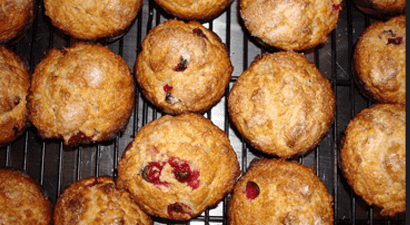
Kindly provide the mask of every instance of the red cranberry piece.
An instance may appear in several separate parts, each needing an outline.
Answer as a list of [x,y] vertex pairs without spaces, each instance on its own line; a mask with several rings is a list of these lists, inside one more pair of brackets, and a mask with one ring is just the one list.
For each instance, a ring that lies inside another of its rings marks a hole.
[[167,92],[165,100],[171,105],[181,102],[181,100],[174,95],[168,92]]
[[260,192],[259,186],[255,183],[251,181],[249,181],[246,186],[246,192],[245,190],[246,196],[246,197],[248,200],[252,200],[256,198],[256,196],[257,198]]
[[182,55],[180,61],[181,62],[177,63],[179,64],[172,69],[178,72],[181,72],[185,70],[186,70],[188,63],[187,59],[185,59]]
[[70,137],[69,141],[67,142],[71,145],[73,145],[81,143],[87,143],[91,142],[93,137],[95,136],[93,135],[92,135],[88,137],[81,131],[78,132],[78,133]]
[[96,177],[94,181],[90,183],[85,185],[86,188],[92,187],[98,184],[97,178]]
[[167,207],[168,215],[169,215],[171,219],[188,219],[184,216],[186,215],[191,216],[191,208],[185,204],[176,202],[177,203],[172,204]]
[[160,162],[151,162],[143,169],[142,174],[143,178],[148,182],[152,183],[156,185],[165,185],[168,183],[164,182],[161,182],[160,179],[161,172],[165,164],[166,163]]
[[201,37],[207,40],[208,40],[206,35],[205,34],[201,29],[197,28],[196,28],[192,30],[195,35],[196,33],[196,35]]
[[179,158],[175,157],[171,157],[168,161],[172,168],[172,172],[174,173],[175,177],[179,182],[183,183],[187,183],[187,185],[191,187],[194,190],[198,188],[200,183],[199,180],[199,176],[200,174],[198,170],[194,170],[192,171],[190,167],[188,162],[184,160],[180,160]]
[[170,92],[171,91],[173,87],[168,85],[167,83],[164,87],[163,85],[163,90],[166,92]]
[[[332,11],[334,12],[338,11],[342,9],[343,2],[338,3],[340,4],[333,4],[332,7]],[[334,3],[334,0],[332,0],[332,3]]]
[[60,51],[64,56],[67,52],[68,54],[68,51],[64,49],[61,49]]

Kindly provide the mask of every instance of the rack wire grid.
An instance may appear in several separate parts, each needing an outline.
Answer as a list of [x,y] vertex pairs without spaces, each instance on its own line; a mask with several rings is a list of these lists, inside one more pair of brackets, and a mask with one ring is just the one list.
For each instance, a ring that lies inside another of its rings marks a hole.
[[[375,206],[370,206],[354,193],[341,174],[337,159],[337,150],[340,139],[349,121],[361,110],[374,104],[359,94],[352,77],[351,59],[355,43],[360,35],[375,19],[358,10],[350,0],[345,0],[336,29],[329,35],[329,40],[320,46],[303,52],[309,60],[316,65],[322,74],[330,81],[337,100],[336,114],[331,128],[317,147],[309,153],[291,159],[308,166],[312,166],[334,199],[334,224],[406,224],[405,215],[401,214],[392,218],[380,216],[380,209]],[[9,145],[0,148],[0,167],[10,167],[22,170],[37,180],[50,200],[54,204],[64,188],[77,180],[91,176],[99,176],[106,175],[116,177],[116,166],[126,147],[143,125],[164,115],[144,99],[137,86],[135,106],[126,130],[111,141],[75,147],[64,146],[62,140],[47,140],[39,138],[35,127],[30,124],[25,133]],[[208,118],[216,125],[226,132],[237,155],[243,174],[247,169],[253,158],[267,158],[271,157],[252,148],[239,134],[228,118],[227,97],[230,89],[242,72],[247,69],[256,56],[265,53],[272,53],[279,50],[260,45],[250,35],[240,19],[237,0],[235,0],[219,17],[202,24],[217,34],[226,45],[234,68],[231,80],[221,101],[203,115]],[[48,49],[72,45],[76,40],[66,35],[52,25],[49,18],[45,15],[42,1],[38,2],[37,16],[28,34],[17,43],[8,47],[21,56],[28,66],[31,74]],[[141,48],[141,42],[149,31],[158,24],[172,18],[167,14],[152,0],[145,0],[135,22],[126,34],[116,41],[104,44],[124,59],[133,73],[136,58]],[[228,195],[216,206],[208,209],[199,216],[188,221],[170,221],[154,217],[154,224],[227,224],[227,209]]]

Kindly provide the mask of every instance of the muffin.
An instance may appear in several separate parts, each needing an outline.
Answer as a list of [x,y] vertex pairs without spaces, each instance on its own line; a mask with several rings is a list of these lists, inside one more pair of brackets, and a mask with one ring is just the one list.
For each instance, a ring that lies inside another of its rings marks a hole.
[[233,68],[225,46],[216,34],[202,26],[199,22],[193,21],[186,23],[175,19],[171,19],[158,25],[148,33],[142,43],[142,50],[138,56],[135,67],[137,81],[141,87],[144,95],[147,99],[166,113],[177,114],[188,112],[192,112],[201,113],[206,111],[219,101],[225,92],[225,89],[230,80]]
[[42,194],[40,185],[32,178],[24,173],[14,169],[6,168],[0,168],[0,224],[15,225],[27,224],[34,225],[50,225],[52,218],[52,205],[49,199]]
[[405,137],[406,131],[406,113],[405,106],[400,104],[376,104],[359,112],[349,123],[345,131],[339,147],[339,165],[347,181],[357,195],[361,196],[369,205],[375,205],[383,209],[379,213],[383,216],[392,216],[406,211],[406,141]]
[[406,5],[406,0],[357,0],[353,0],[354,4],[361,10],[366,13],[382,19],[386,18],[400,14],[404,14],[405,13]]
[[329,33],[334,30],[337,23],[342,6],[342,0],[322,0],[318,1],[312,0],[240,0],[240,15],[244,23],[251,35],[269,45],[280,49],[287,50],[301,51],[312,48],[327,41]]
[[114,0],[104,1],[103,5],[101,1],[93,0],[44,0],[45,14],[50,17],[52,24],[63,31],[67,34],[76,38],[86,40],[93,40],[93,41],[104,38],[114,40],[118,37],[121,36],[130,28],[143,4],[143,0]]
[[35,0],[0,0],[0,43],[5,44],[11,44],[16,42],[25,36],[25,35],[31,26],[37,12]]
[[228,203],[228,224],[233,225],[262,224],[333,224],[333,197],[328,193],[326,188],[312,167],[307,167],[299,163],[280,159],[263,159],[252,161],[249,168],[236,184],[232,195]]
[[28,113],[26,97],[27,97],[30,84],[30,76],[25,63],[23,61],[18,55],[5,47],[0,46],[0,121],[0,146],[5,145],[10,143],[23,133],[28,123]]
[[335,111],[335,97],[330,83],[319,71],[314,64],[310,63],[303,54],[292,52],[278,52],[271,54],[263,54],[261,59],[258,55],[247,70],[241,74],[232,88],[228,98],[228,107],[230,118],[238,130],[256,149],[269,154],[285,158],[304,153],[311,149],[319,143],[331,125]]
[[134,105],[135,89],[135,81],[125,61],[119,56],[110,51],[108,47],[97,44],[88,44],[79,42],[73,46],[59,50],[54,48],[49,50],[41,62],[37,65],[33,74],[28,100],[28,104],[30,112],[29,119],[37,129],[41,138],[63,138],[65,145],[71,145],[91,143],[113,139],[117,133],[125,129]]
[[192,20],[205,21],[214,18],[222,13],[228,6],[233,0],[200,0],[196,1],[190,0],[191,1],[181,0],[155,0],[156,3],[163,9],[171,15],[178,18],[186,20]]
[[406,104],[406,18],[404,14],[393,18],[385,22],[381,21],[377,21],[366,28],[357,41],[354,51],[353,63],[354,73],[354,77],[359,88],[363,95],[377,103],[395,103]]
[[240,169],[236,154],[232,147],[226,133],[200,114],[188,113],[176,116],[166,115],[143,126],[138,132],[135,138],[127,148],[117,167],[118,173],[117,186],[125,188],[132,194],[136,201],[145,212],[151,215],[174,220],[187,220],[200,214],[208,207],[216,205],[228,193],[233,189],[236,179],[240,174]]
[[95,225],[104,224],[115,224],[132,225],[130,224],[148,225],[153,224],[152,220],[147,214],[142,211],[134,201],[129,193],[125,190],[117,188],[113,178],[108,176],[103,176],[99,177],[90,177],[76,181],[66,188],[58,198],[54,210],[53,219],[54,225],[75,224],[91,224]]

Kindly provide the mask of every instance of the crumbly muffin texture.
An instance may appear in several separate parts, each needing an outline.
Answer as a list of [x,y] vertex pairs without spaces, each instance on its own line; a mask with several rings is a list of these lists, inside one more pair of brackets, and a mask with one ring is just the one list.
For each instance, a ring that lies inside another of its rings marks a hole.
[[345,131],[345,135],[342,140],[339,147],[339,164],[349,184],[358,195],[362,197],[370,205],[375,205],[383,209],[379,213],[383,216],[392,216],[406,211],[406,122],[406,113],[405,106],[400,104],[376,104],[359,112],[349,123]]
[[27,98],[30,82],[30,76],[26,66],[22,59],[15,53],[5,47],[0,46],[0,146],[5,145],[11,142],[21,135],[27,126],[28,122],[28,113],[26,96]]
[[88,44],[80,42],[73,46],[60,50],[52,48],[36,67],[32,77],[29,98],[30,120],[37,129],[41,138],[63,138],[66,145],[71,145],[97,142],[114,138],[117,133],[125,129],[134,105],[135,89],[135,82],[126,63],[120,56],[115,54],[106,47],[99,44]]
[[296,162],[279,159],[268,159],[264,158],[252,161],[246,173],[240,178],[236,184],[232,195],[228,203],[228,224],[233,225],[264,224],[333,224],[333,211],[332,206],[333,197],[328,193],[326,188],[313,169]]
[[34,19],[36,15],[36,5],[35,0],[0,0],[0,43],[5,44],[11,44],[16,42],[24,36],[31,26]]
[[210,121],[201,115],[190,113],[177,116],[166,115],[149,123],[140,129],[135,138],[126,150],[117,167],[118,171],[117,186],[125,188],[132,194],[136,201],[144,211],[151,215],[174,220],[187,220],[200,214],[208,207],[213,206],[221,201],[225,194],[231,192],[237,178],[240,174],[240,169],[236,154],[231,146],[227,135]]
[[336,26],[342,6],[342,0],[321,0],[317,1],[313,0],[240,0],[240,14],[243,21],[252,36],[256,37],[260,40],[269,45],[280,49],[287,50],[301,51],[312,48],[327,41],[328,35]]
[[66,188],[59,197],[54,208],[53,221],[55,225],[72,224],[89,224],[93,225],[108,224],[117,224],[132,225],[136,224],[143,225],[149,225],[153,224],[152,219],[140,209],[126,190],[117,188],[113,178],[108,176],[92,177],[87,178],[76,181]]
[[279,52],[271,54],[263,54],[262,58],[256,57],[255,61],[240,76],[234,85],[229,95],[228,102],[229,115],[238,130],[250,143],[255,148],[266,153],[285,158],[304,153],[316,146],[320,141],[329,128],[333,119],[335,108],[335,97],[329,81],[322,76],[314,64],[310,63],[303,54],[292,52]]
[[354,4],[361,10],[366,13],[381,19],[385,19],[388,18],[392,16],[396,16],[399,14],[403,14],[405,13],[406,5],[406,0],[353,0]]
[[225,88],[229,82],[233,68],[225,46],[216,34],[202,26],[199,22],[193,21],[187,23],[175,19],[171,19],[158,25],[148,33],[142,43],[142,50],[138,56],[135,67],[136,75],[137,80],[142,89],[143,93],[147,99],[166,113],[177,114],[188,112],[192,112],[201,113],[206,111],[219,101],[225,92]]
[[8,168],[0,168],[0,224],[15,225],[27,224],[34,225],[50,225],[52,221],[52,206],[50,200],[42,194],[40,185],[32,178],[24,173],[14,169]]
[[233,0],[155,0],[155,2],[167,12],[171,15],[185,20],[192,20],[205,21],[214,18],[224,11]]
[[377,21],[367,27],[358,40],[354,52],[353,64],[354,72],[354,77],[362,93],[373,101],[379,103],[395,103],[406,104],[406,15],[400,16],[394,17],[387,21]]
[[79,39],[90,40],[98,40],[104,38],[112,38],[124,34],[134,21],[143,4],[143,0],[86,0],[44,0],[45,14],[50,17],[52,24],[71,36]]

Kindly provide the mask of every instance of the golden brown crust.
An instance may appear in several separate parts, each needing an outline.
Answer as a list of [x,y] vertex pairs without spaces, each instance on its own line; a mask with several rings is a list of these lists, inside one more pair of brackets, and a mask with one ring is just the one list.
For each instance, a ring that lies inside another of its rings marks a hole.
[[0,43],[10,44],[11,42],[15,42],[25,35],[28,30],[31,26],[34,19],[36,15],[35,0],[0,0]]
[[236,154],[231,146],[227,135],[210,121],[201,115],[190,113],[177,116],[166,115],[157,120],[153,121],[141,128],[131,145],[126,151],[123,158],[119,160],[117,185],[129,190],[143,210],[151,215],[171,219],[189,219],[198,215],[208,207],[216,204],[228,193],[233,189],[236,179],[240,174],[240,169]]
[[170,14],[181,19],[188,20],[196,20],[205,21],[214,18],[223,12],[232,1],[233,0],[154,0],[157,4]]
[[333,197],[328,193],[326,188],[318,176],[317,177],[313,168],[304,166],[300,163],[278,159],[260,159],[252,162],[246,173],[237,182],[228,204],[228,224],[232,225],[261,224],[333,224],[333,211],[332,206]]
[[0,46],[0,146],[10,143],[23,133],[28,123],[28,113],[26,96],[27,98],[30,82],[30,76],[26,66],[22,59],[18,55],[4,47]]
[[94,40],[109,37],[114,37],[123,34],[130,26],[134,21],[143,3],[142,0],[102,0],[104,1],[89,0],[85,1],[81,0],[44,0],[45,14],[49,16],[53,25],[59,28],[68,34],[79,39]]
[[0,171],[0,224],[15,225],[27,224],[36,225],[47,225],[51,224],[52,214],[52,206],[50,200],[41,193],[41,187],[34,179],[23,173],[14,169],[2,168]]
[[349,123],[345,131],[345,135],[339,146],[339,164],[348,182],[355,192],[365,200],[370,205],[375,205],[382,208],[380,214],[383,216],[393,216],[399,213],[406,211],[406,146],[405,135],[406,115],[405,106],[398,104],[377,104],[358,113]]
[[36,67],[33,75],[28,99],[30,112],[29,119],[38,130],[39,134],[42,138],[63,138],[66,145],[73,144],[96,142],[114,138],[117,133],[125,128],[134,106],[135,88],[135,81],[125,61],[119,56],[110,51],[108,47],[97,44],[88,44],[80,42],[63,50],[51,49],[43,59]]
[[288,50],[300,51],[312,48],[328,40],[328,35],[336,26],[341,8],[342,0],[325,0],[321,1],[309,0],[240,0],[240,14],[245,25],[252,35],[257,37],[267,44],[281,49]]
[[272,54],[263,54],[262,58],[256,58],[249,68],[242,73],[234,85],[229,95],[228,106],[230,117],[241,134],[257,149],[266,153],[285,158],[308,151],[319,143],[330,126],[333,119],[335,108],[335,97],[329,81],[322,76],[314,64],[310,63],[304,55],[293,52],[279,52]]
[[102,224],[143,225],[149,225],[153,224],[152,219],[140,209],[126,190],[116,188],[115,182],[112,177],[104,176],[99,177],[91,177],[76,181],[66,188],[57,200],[54,210],[53,219],[55,225],[83,224],[98,225]]
[[[188,112],[194,112],[201,113],[206,111],[219,101],[223,95],[226,87],[229,82],[233,68],[224,44],[220,40],[216,34],[202,26],[200,23],[193,21],[187,23],[173,19],[160,24],[150,31],[142,43],[142,50],[137,59],[135,67],[137,81],[142,88],[144,94],[147,99],[166,113],[177,114]],[[186,67],[180,66],[184,63],[185,61]],[[170,86],[170,90],[165,89]]]
[[406,104],[406,18],[404,14],[390,19],[386,22],[380,21],[375,22],[365,29],[358,40],[354,52],[353,64],[354,72],[354,77],[362,93],[373,101],[380,103],[395,103]]
[[406,0],[353,0],[353,1],[357,7],[361,10],[366,13],[377,17],[383,19],[400,14],[404,14],[405,13],[406,5]]

